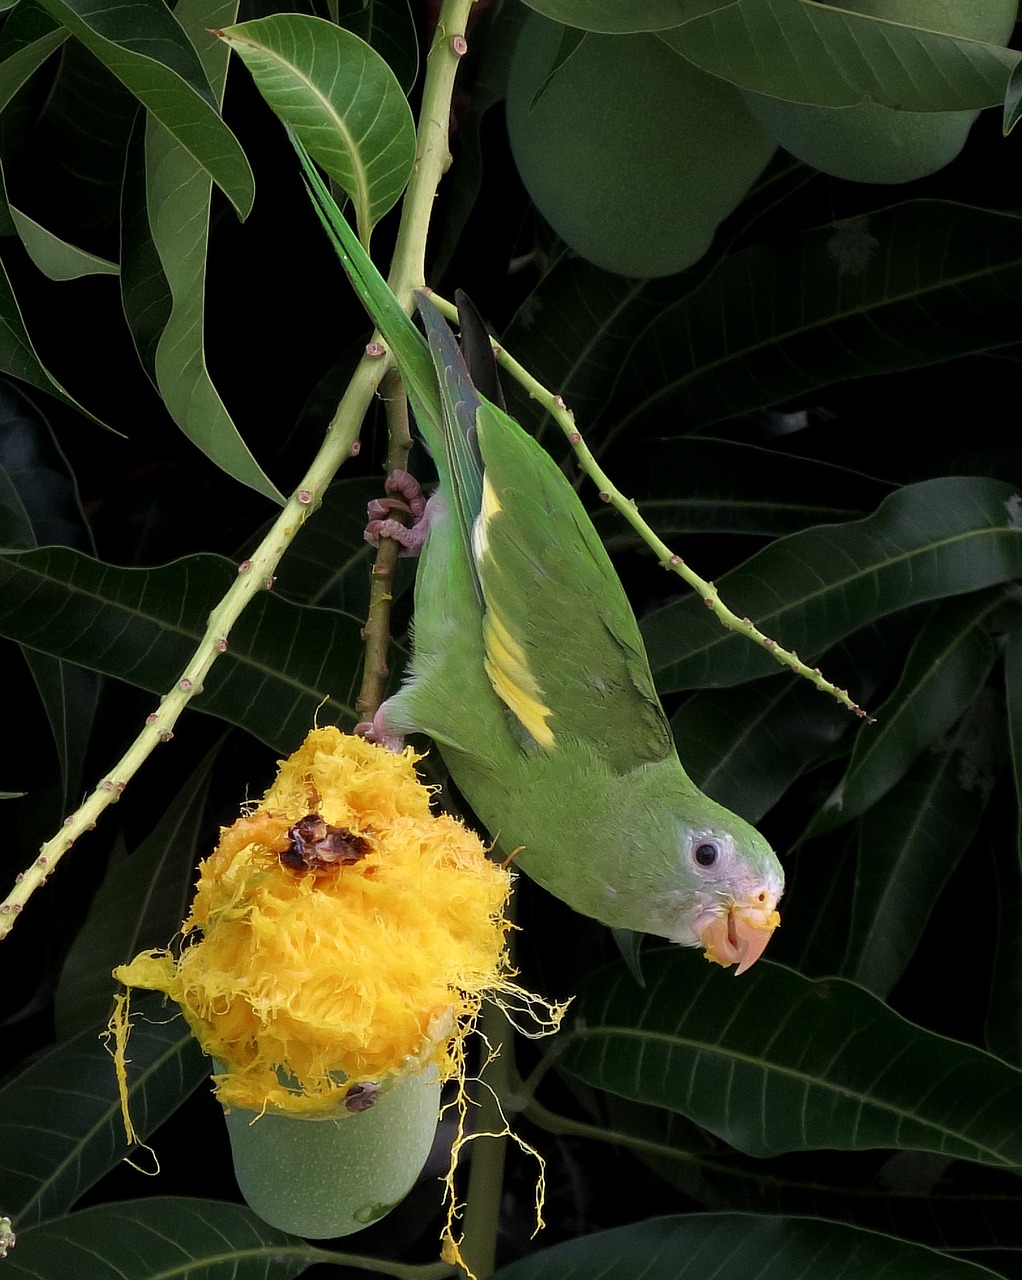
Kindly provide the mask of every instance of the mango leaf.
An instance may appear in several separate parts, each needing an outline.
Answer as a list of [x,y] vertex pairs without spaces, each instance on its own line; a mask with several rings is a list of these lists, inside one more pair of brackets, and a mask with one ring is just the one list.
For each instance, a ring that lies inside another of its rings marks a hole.
[[776,1216],[801,1215],[840,1221],[945,1251],[987,1250],[995,1240],[1005,1247],[1022,1246],[1022,1223],[1017,1214],[1017,1179],[1011,1174],[920,1152],[797,1153],[765,1160],[719,1150],[700,1151],[699,1132],[687,1120],[675,1114],[604,1095],[611,1132],[651,1144],[642,1154],[643,1162],[700,1207]]
[[682,1113],[745,1153],[762,1156],[819,1148],[846,1150],[889,1148],[926,1151],[1005,1169],[1022,1169],[1022,1073],[980,1050],[930,1033],[904,1020],[863,989],[842,979],[811,980],[765,960],[741,984],[688,951],[659,949],[642,955],[647,988],[639,994],[624,965],[607,966],[584,983],[572,1007],[573,1027],[564,1037],[558,1068],[587,1085]]
[[661,424],[667,415],[701,427],[798,396],[803,403],[815,388],[864,375],[903,370],[1013,343],[1022,338],[1022,219],[943,201],[920,200],[758,244],[729,256],[701,287],[663,311],[634,341],[615,393],[613,434],[634,430],[635,422]]
[[[890,485],[842,467],[735,441],[684,435],[646,441],[640,449],[627,441],[602,461],[622,493],[642,493],[641,515],[665,541],[679,534],[705,532],[777,537],[814,525],[854,519],[867,515],[890,491]],[[609,547],[636,540],[634,535],[610,532],[624,523],[614,510],[601,503],[592,519]]]
[[464,113],[459,114],[458,158],[444,178],[445,198],[444,217],[435,219],[430,234],[431,278],[439,280],[446,278],[459,247],[464,245],[470,218],[478,207],[485,179],[490,172],[490,135],[486,122],[490,112],[502,113],[506,94],[509,60],[507,56],[528,16],[526,5],[492,5],[482,10],[477,6],[472,10],[470,40],[474,56],[465,73],[471,75],[470,89],[462,80],[461,87],[467,89]]
[[691,697],[670,719],[680,758],[693,780],[706,794],[755,824],[811,764],[831,750],[849,726],[848,713],[832,700],[824,700],[813,686],[803,681],[784,682],[772,680],[726,690],[705,690]]
[[337,24],[356,35],[382,56],[390,67],[406,94],[410,92],[417,77],[419,65],[418,41],[415,24],[408,0],[338,0],[335,18]]
[[678,25],[702,14],[724,7],[732,0],[525,0],[529,7],[558,22],[586,30],[607,33],[657,32]]
[[1022,912],[1022,630],[1013,629],[1008,636],[1005,651],[1005,688],[1007,719],[1016,809],[1015,846],[1012,858],[998,858],[995,864],[997,880],[994,897],[1000,921],[994,959],[990,1001],[986,1021],[986,1041],[991,1049],[1013,1063],[1022,1066],[1022,936],[1017,926]]
[[908,655],[902,677],[892,695],[876,712],[877,725],[865,727],[859,734],[844,778],[809,826],[806,837],[822,833],[861,814],[895,784],[921,752],[935,743],[971,705],[983,686],[993,663],[993,648],[984,626],[1003,600],[1003,592],[997,589],[942,604],[926,621]]
[[[174,421],[199,449],[226,473],[279,504],[283,496],[263,472],[242,439],[210,377],[206,361],[204,330],[209,219],[212,184],[204,167],[158,119],[147,118],[143,145],[137,137],[129,147],[130,164],[144,163],[144,191],[137,176],[126,178],[125,309],[140,356]],[[222,42],[208,40],[207,27],[236,17],[237,0],[224,0],[214,10],[206,0],[181,0],[174,10],[178,22],[202,50],[202,65],[218,104],[224,93],[229,53]]]
[[[562,252],[518,310],[502,337],[509,351],[545,385],[556,389],[571,407],[591,444],[599,442],[593,426],[603,420],[616,380],[630,358],[635,340],[666,307],[697,289],[715,271],[732,243],[812,178],[812,171],[779,152],[735,211],[719,227],[710,250],[699,262],[680,274],[666,279],[631,280],[601,269],[577,256]],[[511,413],[541,440],[552,421],[516,382],[507,379],[505,391]]]
[[[302,603],[338,610],[359,618],[367,617],[373,552],[364,537],[367,503],[382,493],[380,480],[373,477],[344,477],[333,482],[325,494],[316,519],[308,521],[299,532],[279,568],[276,589],[285,596]],[[410,566],[399,563],[395,597],[407,586],[408,576],[402,571]]]
[[202,758],[147,837],[124,859],[112,861],[89,909],[89,913],[66,957],[55,995],[55,1011],[58,1033],[64,1039],[93,1023],[106,1024],[113,1007],[114,986],[111,971],[146,949],[166,946],[177,933],[187,913],[198,858],[204,853],[200,840],[212,765],[223,744],[222,739]]
[[0,38],[0,111],[2,111],[31,76],[68,38],[68,32],[35,4],[22,2],[5,23]]
[[1013,130],[1022,114],[1022,64],[1018,64],[1013,70],[1005,94],[1002,128],[1005,137]]
[[[636,332],[644,329],[675,296],[675,280],[636,281],[603,270],[577,256],[564,254],[556,261],[523,304],[502,337],[509,351],[546,386],[557,388],[583,424],[591,424],[605,404],[622,360],[633,344]],[[542,439],[548,422],[522,387],[504,376],[505,390],[509,409],[520,423],[534,425],[534,434]]]
[[156,355],[173,310],[173,299],[161,258],[154,241],[149,215],[149,183],[154,176],[147,171],[146,152],[150,121],[146,113],[139,112],[136,118],[126,148],[120,207],[120,282],[122,307],[138,358],[151,381],[156,385]]
[[[0,1091],[0,1196],[6,1213],[17,1221],[20,1257],[21,1229],[67,1212],[79,1197],[128,1155],[112,1056],[100,1039],[101,1026],[94,1025],[37,1059]],[[161,997],[144,997],[132,1002],[133,1019],[128,1068],[129,1113],[141,1138],[146,1139],[191,1093],[209,1073],[209,1063],[181,1017],[169,1017]],[[60,1269],[45,1274],[61,1275]]]
[[[81,507],[74,478],[45,418],[31,402],[12,387],[0,384],[0,540],[7,548],[30,549],[42,543],[59,543],[91,550],[91,536]],[[37,687],[51,730],[60,768],[64,808],[74,805],[79,791],[87,747],[95,713],[100,681],[91,673],[26,647],[22,652]]]
[[[0,557],[0,633],[43,651],[120,678],[158,694],[173,686],[207,628],[208,616],[237,574],[237,567],[218,557],[200,554],[154,569],[122,569],[58,547]],[[361,621],[341,613],[295,605],[261,591],[249,605],[232,632],[227,651],[216,661],[194,706],[245,728],[277,751],[292,751],[315,721],[351,726],[358,717],[352,702],[361,660]]]
[[659,35],[688,61],[737,85],[786,100],[836,107],[853,105],[868,99],[899,110],[919,112],[959,110],[997,105],[1003,101],[1009,78],[1022,55],[1001,46],[922,29],[906,22],[875,17],[807,0],[736,0]]
[[29,216],[10,205],[10,212],[15,226],[28,254],[39,270],[51,280],[61,281],[77,279],[89,275],[106,274],[117,275],[119,270],[117,264],[75,246],[55,235]]
[[314,1262],[329,1258],[329,1254],[266,1225],[246,1205],[171,1196],[102,1205],[19,1232],[17,1247],[4,1262],[9,1278],[79,1275],[83,1258],[88,1258],[89,1280],[199,1280],[292,1280]]
[[784,898],[783,928],[771,945],[772,959],[809,975],[828,975],[838,971],[846,958],[851,927],[851,905],[854,895],[857,864],[856,827],[845,827],[826,837],[824,844],[798,847],[786,861],[786,875],[789,885]]
[[493,1280],[591,1280],[595,1276],[613,1276],[615,1280],[702,1280],[713,1274],[754,1277],[758,1280],[782,1280],[811,1275],[814,1280],[845,1280],[849,1276],[895,1276],[900,1280],[981,1280],[997,1274],[980,1266],[914,1244],[845,1225],[809,1219],[722,1213],[665,1217],[597,1233],[543,1249],[496,1272]]
[[[720,579],[721,596],[739,616],[749,616],[778,643],[811,657],[866,623],[920,602],[964,594],[1011,580],[1022,573],[1022,503],[1013,485],[979,478],[947,477],[904,487],[883,501],[875,514],[862,521],[812,528],[777,541]],[[692,595],[646,616],[641,626],[658,686],[663,692],[695,687],[736,685],[777,668],[774,659],[765,651],[723,630],[701,602]]]
[[922,757],[895,788],[865,813],[859,823],[860,833],[849,943],[842,974],[884,998],[902,975],[917,946],[945,884],[968,851],[984,814],[986,801],[1003,760],[1003,724],[994,707],[981,698],[944,749]]
[[357,36],[323,20],[300,14],[280,14],[222,29],[220,34],[241,57],[271,109],[292,129],[311,155],[352,199],[360,239],[367,245],[373,227],[401,196],[414,163],[415,131],[410,109],[393,71],[378,53]]
[[95,6],[87,0],[39,0],[48,13],[86,46],[178,141],[228,197],[242,219],[248,215],[254,199],[254,178],[239,142],[221,118],[212,91],[195,49],[175,17],[161,0],[130,0],[117,6]]
[[0,371],[52,395],[98,425],[105,425],[76,401],[42,364],[26,328],[20,308],[14,294],[5,268],[0,262]]

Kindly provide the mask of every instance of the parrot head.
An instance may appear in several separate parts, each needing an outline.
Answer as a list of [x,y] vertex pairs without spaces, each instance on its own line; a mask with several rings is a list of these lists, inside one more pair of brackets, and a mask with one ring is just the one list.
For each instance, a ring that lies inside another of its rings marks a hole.
[[781,918],[776,908],[784,887],[783,871],[766,841],[752,828],[730,813],[727,826],[703,825],[684,827],[683,851],[689,876],[695,878],[696,888],[689,896],[686,918],[672,940],[689,945],[702,945],[707,959],[726,967],[737,964],[736,975],[744,972],[760,958]]

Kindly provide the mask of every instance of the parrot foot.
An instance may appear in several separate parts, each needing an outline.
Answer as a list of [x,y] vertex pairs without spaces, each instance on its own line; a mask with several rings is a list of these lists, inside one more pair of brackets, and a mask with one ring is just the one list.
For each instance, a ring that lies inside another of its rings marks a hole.
[[[364,535],[366,541],[376,547],[382,537],[390,538],[401,545],[401,555],[414,555],[419,553],[425,540],[428,524],[426,513],[427,503],[417,480],[404,470],[396,469],[387,476],[385,490],[390,496],[370,501],[367,509],[368,521]],[[397,510],[412,517],[412,525],[407,525],[389,514]]]
[[370,721],[364,721],[355,725],[354,732],[371,743],[383,746],[397,754],[404,750],[404,741],[403,736],[394,734],[388,730],[385,719],[386,703],[383,703]]

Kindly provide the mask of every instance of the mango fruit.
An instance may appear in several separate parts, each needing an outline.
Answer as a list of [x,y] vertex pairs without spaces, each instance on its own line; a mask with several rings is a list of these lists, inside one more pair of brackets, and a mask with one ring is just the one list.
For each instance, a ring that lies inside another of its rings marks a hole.
[[[869,100],[852,106],[832,108],[795,103],[745,90],[743,96],[749,110],[774,140],[799,159],[832,176],[860,182],[889,184],[909,182],[940,170],[962,151],[978,111],[922,112],[899,111]],[[865,15],[997,44],[1004,44],[1011,35],[1018,11],[1018,0],[843,0],[841,7]]]
[[690,266],[705,254],[721,221],[736,207],[768,162],[774,147],[746,110],[735,87],[694,67],[649,34],[609,35],[572,31],[538,14],[531,14],[521,31],[509,72],[507,115],[512,150],[523,181],[538,209],[572,250],[604,269],[637,278],[667,275]]

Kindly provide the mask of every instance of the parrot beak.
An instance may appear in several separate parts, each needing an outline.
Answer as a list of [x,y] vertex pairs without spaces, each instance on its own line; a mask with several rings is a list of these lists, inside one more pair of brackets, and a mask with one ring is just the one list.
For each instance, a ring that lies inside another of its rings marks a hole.
[[738,902],[733,900],[702,913],[693,926],[694,931],[705,949],[706,958],[725,967],[738,963],[736,976],[746,971],[760,958],[781,918],[772,900],[758,900],[764,895],[757,895],[755,899]]

